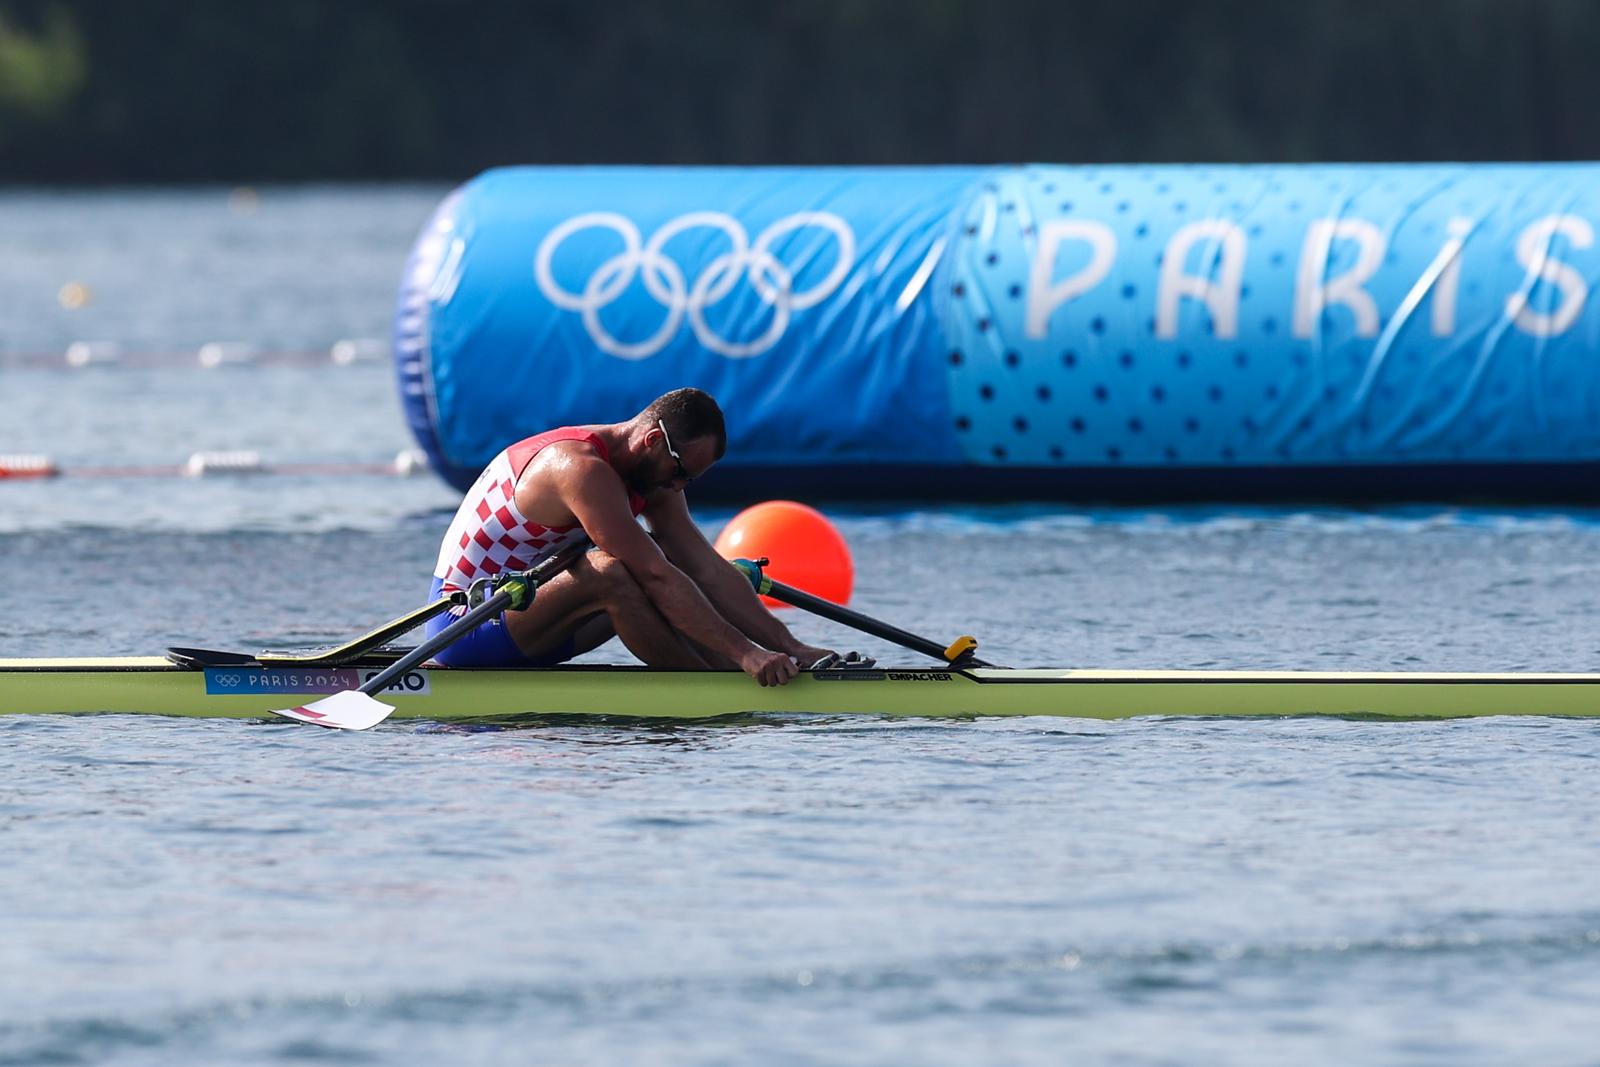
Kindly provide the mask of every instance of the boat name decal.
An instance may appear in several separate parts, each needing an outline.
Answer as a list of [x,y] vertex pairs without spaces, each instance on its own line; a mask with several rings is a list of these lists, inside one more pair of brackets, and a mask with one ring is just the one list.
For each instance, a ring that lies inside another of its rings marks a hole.
[[[368,679],[376,675],[381,668],[227,668],[205,668],[205,690],[208,695],[310,694],[329,694],[358,688]],[[431,690],[428,672],[415,670],[405,673],[391,683],[383,692],[395,695],[429,695]]]
[[[407,672],[396,678],[385,688],[384,692],[399,695],[425,695],[431,692],[428,676],[425,671],[414,670]],[[380,673],[385,668],[369,668],[361,671],[361,683],[363,684]]]
[[819,681],[879,681],[948,682],[952,680],[951,673],[936,671],[890,671],[854,668],[825,669],[812,672],[812,677]]

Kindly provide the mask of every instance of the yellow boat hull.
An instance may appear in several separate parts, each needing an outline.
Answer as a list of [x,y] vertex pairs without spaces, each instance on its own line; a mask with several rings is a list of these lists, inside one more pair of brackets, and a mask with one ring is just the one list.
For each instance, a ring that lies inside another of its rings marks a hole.
[[[1421,719],[1508,715],[1600,717],[1600,674],[1522,674],[1088,670],[983,668],[964,670],[908,668],[806,672],[785,687],[763,688],[738,672],[650,670],[642,667],[570,665],[546,669],[472,670],[429,668],[411,671],[378,698],[396,707],[395,717],[437,720],[475,720],[540,715],[569,715],[688,719],[755,713],[857,714],[914,717],[1054,716],[1112,719],[1140,716],[1329,716]],[[204,717],[255,718],[357,685],[381,666],[333,668],[233,666],[185,669],[156,656],[123,658],[0,660],[0,713],[37,714],[112,712]]]

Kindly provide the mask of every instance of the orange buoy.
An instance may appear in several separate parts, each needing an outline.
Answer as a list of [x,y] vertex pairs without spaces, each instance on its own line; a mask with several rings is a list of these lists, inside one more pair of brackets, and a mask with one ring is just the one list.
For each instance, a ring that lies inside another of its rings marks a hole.
[[[769,557],[770,563],[765,571],[770,577],[839,604],[847,604],[853,587],[853,563],[847,543],[834,525],[816,509],[791,501],[770,501],[744,509],[725,526],[715,541],[715,548],[725,559]],[[786,606],[765,596],[762,601],[770,608]]]

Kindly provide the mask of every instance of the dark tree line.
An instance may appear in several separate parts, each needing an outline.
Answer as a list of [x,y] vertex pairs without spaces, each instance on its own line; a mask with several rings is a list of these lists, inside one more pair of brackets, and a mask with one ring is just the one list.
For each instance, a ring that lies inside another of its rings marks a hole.
[[0,182],[245,181],[326,179],[459,178],[498,163],[836,163],[1572,159],[1600,155],[1600,5],[1586,0],[1282,0],[1095,0],[167,0],[0,0]]

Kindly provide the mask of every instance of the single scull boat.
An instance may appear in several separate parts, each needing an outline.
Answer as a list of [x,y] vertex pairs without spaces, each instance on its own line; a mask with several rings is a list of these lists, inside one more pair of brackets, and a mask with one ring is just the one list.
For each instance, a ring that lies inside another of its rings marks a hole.
[[[1136,716],[1336,716],[1414,719],[1509,715],[1600,717],[1600,674],[1345,673],[1341,672],[1018,669],[991,667],[836,668],[804,672],[786,687],[762,688],[738,671],[665,671],[633,666],[571,665],[541,669],[475,670],[422,667],[406,670],[377,693],[397,717],[436,720],[479,720],[542,715],[691,719],[754,713],[860,714],[913,717],[1058,716],[1112,719]],[[256,718],[311,697],[356,689],[391,663],[391,656],[337,666],[265,665],[244,656],[223,656],[220,665],[192,652],[172,658],[0,659],[0,713],[136,712],[179,716]]]
[[[577,546],[526,572],[504,573],[472,594],[442,598],[339,646],[314,652],[249,654],[172,648],[165,657],[0,660],[0,714],[115,712],[238,718],[278,716],[343,729],[367,729],[392,716],[447,721],[571,715],[628,718],[699,719],[757,713],[859,714],[912,717],[1057,716],[1116,719],[1140,716],[1274,717],[1315,715],[1420,719],[1507,715],[1600,717],[1600,674],[1024,669],[999,667],[977,658],[971,636],[945,645],[807,594],[764,575],[761,561],[734,560],[758,591],[942,662],[938,667],[883,668],[850,658],[804,671],[787,685],[762,689],[740,671],[672,671],[636,666],[584,665],[515,669],[452,669],[433,665],[430,656],[486,617],[527,605],[541,582],[571,563],[584,548]],[[466,613],[440,633],[410,650],[384,644],[455,605]]]

